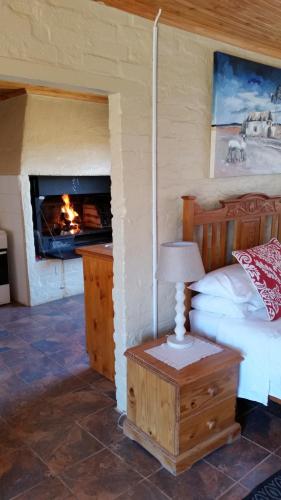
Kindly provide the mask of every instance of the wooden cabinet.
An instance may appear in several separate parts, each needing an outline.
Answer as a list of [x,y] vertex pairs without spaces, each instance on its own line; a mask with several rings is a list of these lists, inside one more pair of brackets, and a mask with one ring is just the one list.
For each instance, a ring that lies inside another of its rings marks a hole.
[[89,355],[91,367],[112,381],[114,380],[115,365],[113,331],[113,302],[112,298],[113,278],[113,266],[112,247],[107,245],[92,245],[77,249],[77,253],[83,256],[84,289],[85,297],[86,340],[87,350]]
[[146,350],[162,343],[167,339],[163,338],[137,347],[129,348],[126,353],[128,361],[127,402],[127,418],[124,423],[124,433],[129,437],[139,443],[157,458],[170,472],[177,474],[187,469],[195,462],[223,444],[228,443],[240,436],[240,425],[235,420],[236,393],[239,364],[242,359],[238,353],[225,347],[218,353],[203,359],[180,370],[177,370],[149,355]]

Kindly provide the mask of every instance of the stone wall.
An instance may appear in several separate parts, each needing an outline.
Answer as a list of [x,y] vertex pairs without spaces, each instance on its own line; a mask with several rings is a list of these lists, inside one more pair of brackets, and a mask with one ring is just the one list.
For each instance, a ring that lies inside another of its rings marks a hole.
[[[111,134],[114,249],[114,286],[117,397],[119,409],[126,408],[126,364],[123,354],[125,348],[146,338],[151,334],[151,133],[151,73],[152,23],[148,21],[88,0],[1,0],[0,39],[0,55],[2,75],[70,88],[99,89],[110,94],[109,124]],[[281,61],[243,50],[159,24],[159,241],[178,239],[181,234],[181,194],[196,194],[202,204],[208,205],[225,196],[253,191],[263,191],[269,194],[280,192],[279,176],[262,176],[220,179],[209,179],[210,125],[213,51],[219,50],[269,64],[281,66]],[[173,288],[161,284],[159,306],[161,330],[173,323]]]

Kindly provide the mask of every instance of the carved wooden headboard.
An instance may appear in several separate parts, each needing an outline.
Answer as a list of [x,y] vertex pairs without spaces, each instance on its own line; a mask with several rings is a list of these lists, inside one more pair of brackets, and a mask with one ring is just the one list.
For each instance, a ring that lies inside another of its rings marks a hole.
[[204,210],[196,201],[196,197],[190,196],[183,196],[183,240],[198,242],[205,268],[208,271],[221,267],[232,262],[231,250],[249,248],[267,241],[272,237],[277,237],[281,242],[281,196],[275,196],[271,197],[261,193],[250,193],[239,197],[220,201],[221,207],[213,210]]

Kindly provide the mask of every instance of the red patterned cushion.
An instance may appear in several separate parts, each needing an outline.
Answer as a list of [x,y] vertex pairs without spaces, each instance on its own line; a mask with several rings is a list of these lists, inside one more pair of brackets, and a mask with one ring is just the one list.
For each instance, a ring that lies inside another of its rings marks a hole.
[[281,243],[273,237],[269,242],[263,245],[257,246],[247,250],[234,251],[233,254],[246,271],[261,297],[267,309],[268,315],[270,320],[281,318]]

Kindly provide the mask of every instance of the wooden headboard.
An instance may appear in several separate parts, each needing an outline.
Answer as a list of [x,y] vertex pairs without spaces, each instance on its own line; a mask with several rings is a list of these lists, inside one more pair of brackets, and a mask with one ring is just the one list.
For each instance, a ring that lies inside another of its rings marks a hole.
[[183,196],[183,240],[198,242],[206,272],[226,265],[232,262],[231,250],[249,248],[266,242],[272,237],[277,237],[281,242],[281,196],[275,196],[271,197],[261,193],[250,193],[241,196],[220,201],[221,207],[213,210],[204,210],[197,202],[195,196]]

